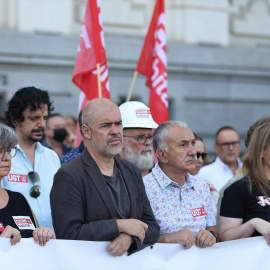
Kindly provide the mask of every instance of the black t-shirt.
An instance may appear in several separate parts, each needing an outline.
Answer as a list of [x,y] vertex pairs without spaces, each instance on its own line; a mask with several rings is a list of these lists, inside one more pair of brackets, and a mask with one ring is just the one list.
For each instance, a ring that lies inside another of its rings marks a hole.
[[[251,193],[249,191],[248,180],[244,177],[227,188],[224,192],[224,196],[222,200],[220,212],[220,216],[235,218],[242,218],[244,223],[254,218],[260,218],[266,221],[270,222],[270,197],[266,197],[263,193],[259,191],[255,184],[253,187]],[[260,236],[261,234],[256,231],[252,236]]]
[[120,171],[116,165],[115,166],[115,176],[111,177],[104,175],[103,176],[112,195],[113,200],[116,211],[117,218],[119,218],[126,219],[130,217],[130,201],[128,192],[126,187],[125,182]]
[[5,208],[0,209],[0,234],[8,224],[9,225],[14,228],[19,230],[22,238],[27,238],[32,237],[33,231],[36,227],[35,221],[32,212],[28,203],[24,196],[20,193],[6,190],[9,196],[9,200]]

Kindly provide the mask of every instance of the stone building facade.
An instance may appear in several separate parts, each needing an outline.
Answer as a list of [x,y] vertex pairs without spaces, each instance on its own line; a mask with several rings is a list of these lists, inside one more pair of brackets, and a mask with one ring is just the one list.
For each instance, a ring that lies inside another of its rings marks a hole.
[[[168,76],[168,91],[170,106],[170,118],[186,121],[192,129],[204,138],[208,150],[213,154],[213,137],[217,129],[223,125],[231,125],[237,129],[243,140],[249,126],[260,117],[269,114],[270,92],[270,0],[166,0]],[[55,111],[67,115],[77,115],[79,91],[71,81],[81,27],[87,0],[0,0],[0,114],[2,114],[7,100],[21,87],[32,85],[48,90],[54,101]],[[119,104],[125,100],[153,11],[155,0],[100,0],[104,31],[112,100]],[[145,85],[145,78],[139,74],[136,82],[132,99],[148,103],[149,90]]]

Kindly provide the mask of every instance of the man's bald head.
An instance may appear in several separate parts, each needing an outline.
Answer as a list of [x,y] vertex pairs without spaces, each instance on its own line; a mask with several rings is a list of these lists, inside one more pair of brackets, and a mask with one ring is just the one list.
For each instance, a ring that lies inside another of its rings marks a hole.
[[112,111],[116,109],[119,110],[118,106],[112,101],[110,99],[104,98],[95,98],[87,103],[83,110],[82,117],[82,124],[84,124],[92,128],[93,124],[96,122],[97,116],[101,113],[108,112]]

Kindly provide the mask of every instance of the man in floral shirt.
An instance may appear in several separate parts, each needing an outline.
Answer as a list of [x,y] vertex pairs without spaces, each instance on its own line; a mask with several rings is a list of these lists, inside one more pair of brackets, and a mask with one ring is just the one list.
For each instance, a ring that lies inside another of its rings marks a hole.
[[157,242],[164,243],[178,243],[183,244],[186,249],[190,248],[194,243],[199,247],[205,247],[214,245],[217,239],[217,235],[215,225],[216,223],[212,201],[209,188],[205,182],[189,174],[189,172],[195,168],[196,164],[195,138],[193,132],[188,128],[186,123],[178,121],[169,121],[160,125],[156,130],[153,137],[153,144],[156,155],[159,161],[152,170],[152,172],[143,178],[147,194],[156,219],[160,227],[160,236]]

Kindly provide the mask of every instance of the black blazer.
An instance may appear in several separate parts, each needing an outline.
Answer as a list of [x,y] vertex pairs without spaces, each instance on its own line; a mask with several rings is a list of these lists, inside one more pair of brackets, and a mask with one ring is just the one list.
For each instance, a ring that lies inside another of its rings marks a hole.
[[[98,166],[89,153],[86,148],[80,156],[61,167],[55,175],[50,197],[53,224],[57,239],[64,239],[82,240],[97,241],[111,241],[120,235],[116,222],[116,213],[113,202],[112,196]],[[135,166],[126,160],[119,158],[114,159],[121,173],[126,185],[130,201],[130,218],[138,219],[148,224],[148,229],[142,245],[137,237],[133,237],[134,241],[129,250],[130,254],[156,242],[159,236],[159,227],[156,221],[146,194],[140,170]]]

